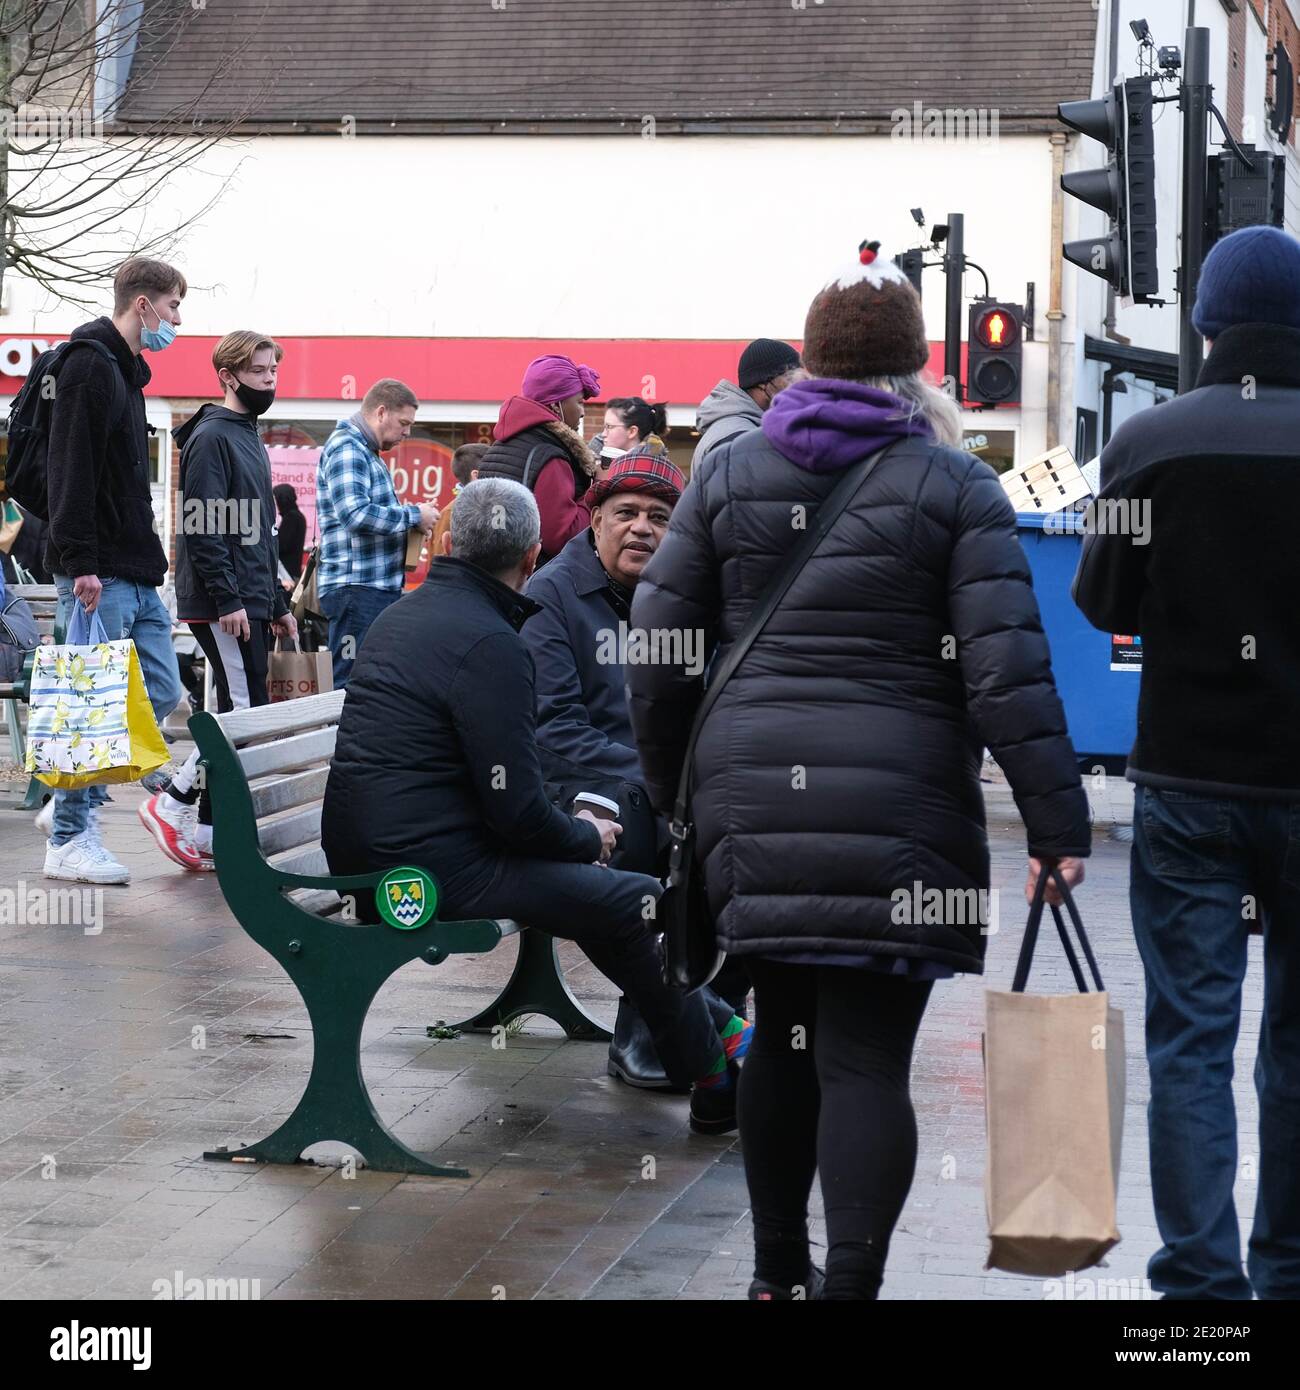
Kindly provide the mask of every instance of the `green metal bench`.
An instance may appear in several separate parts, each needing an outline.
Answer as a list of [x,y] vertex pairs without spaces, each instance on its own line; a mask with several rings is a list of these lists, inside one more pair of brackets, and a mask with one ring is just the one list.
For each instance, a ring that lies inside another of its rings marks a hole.
[[223,715],[199,712],[189,722],[202,757],[213,806],[215,871],[228,906],[248,935],[284,968],[303,997],[313,1030],[314,1056],[307,1088],[289,1118],[269,1136],[240,1150],[205,1152],[207,1159],[297,1162],[306,1148],[321,1141],[343,1142],[376,1170],[467,1177],[466,1170],[441,1166],[407,1148],[384,1126],[368,1094],[361,1066],[361,1030],[375,994],[396,970],[415,959],[438,965],[451,954],[490,952],[505,936],[518,935],[519,953],[508,983],[493,1004],[456,1028],[485,1030],[528,1013],[554,1019],[571,1039],[608,1039],[611,1034],[576,1001],[561,973],[552,936],[505,920],[439,922],[437,912],[422,926],[409,930],[354,920],[355,893],[378,888],[385,871],[347,877],[331,875],[320,842],[322,801],[346,692],[335,692]]
[[[32,652],[27,657],[17,681],[0,681],[0,701],[4,702],[6,722],[13,759],[20,767],[24,765],[26,748],[25,733],[19,707],[30,703],[30,682],[34,659]],[[5,591],[8,598],[22,598],[28,603],[43,641],[61,641],[62,635],[57,623],[58,598],[56,586],[27,583],[8,584]],[[30,777],[23,801],[11,804],[22,810],[37,810],[50,789],[44,784]]]

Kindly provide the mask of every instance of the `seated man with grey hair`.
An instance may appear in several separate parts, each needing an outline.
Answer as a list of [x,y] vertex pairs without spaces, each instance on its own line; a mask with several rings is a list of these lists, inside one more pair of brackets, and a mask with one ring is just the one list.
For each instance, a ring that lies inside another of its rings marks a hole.
[[324,801],[322,840],[332,873],[346,875],[407,866],[423,867],[440,883],[442,919],[511,918],[578,942],[591,961],[623,991],[648,1025],[667,1075],[681,1086],[692,1085],[691,1126],[699,1132],[722,1133],[735,1127],[735,1078],[752,1029],[747,1027],[722,1041],[702,994],[684,995],[664,983],[658,944],[644,910],[663,890],[657,878],[606,868],[621,827],[585,811],[573,818],[553,806],[546,795],[537,747],[535,665],[518,629],[539,606],[521,594],[540,553],[540,519],[534,497],[511,479],[490,478],[473,481],[459,493],[448,533],[422,587],[378,615],[352,670]]

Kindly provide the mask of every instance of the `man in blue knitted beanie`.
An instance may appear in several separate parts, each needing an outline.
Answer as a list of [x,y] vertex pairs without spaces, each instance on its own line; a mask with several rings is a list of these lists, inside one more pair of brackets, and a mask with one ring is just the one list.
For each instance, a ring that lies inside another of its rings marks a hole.
[[[1101,490],[1074,584],[1074,597],[1091,623],[1106,631],[1140,636],[1142,663],[1137,736],[1126,772],[1135,789],[1130,907],[1146,980],[1146,1043],[1150,1074],[1149,1136],[1153,1199],[1162,1245],[1148,1262],[1151,1285],[1167,1296],[1199,1299],[1300,1298],[1300,1185],[1293,1172],[1300,1138],[1300,677],[1300,551],[1294,534],[1300,518],[1300,241],[1277,229],[1251,226],[1219,241],[1204,263],[1192,320],[1211,345],[1195,390],[1127,419],[1101,454]],[[1251,934],[1261,933],[1265,987],[1255,1072],[1259,1119],[1256,1199],[1245,1269],[1234,1202],[1238,1151],[1232,1077]]]

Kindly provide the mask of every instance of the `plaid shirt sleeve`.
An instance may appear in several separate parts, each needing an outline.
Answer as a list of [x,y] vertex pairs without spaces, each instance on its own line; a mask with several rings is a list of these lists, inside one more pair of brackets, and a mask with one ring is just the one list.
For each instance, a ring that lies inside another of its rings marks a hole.
[[[387,535],[403,535],[420,520],[417,505],[375,500],[376,481],[372,456],[354,440],[345,437],[329,454],[327,463],[323,458],[326,487],[333,514],[348,532]],[[393,496],[390,479],[387,491]]]

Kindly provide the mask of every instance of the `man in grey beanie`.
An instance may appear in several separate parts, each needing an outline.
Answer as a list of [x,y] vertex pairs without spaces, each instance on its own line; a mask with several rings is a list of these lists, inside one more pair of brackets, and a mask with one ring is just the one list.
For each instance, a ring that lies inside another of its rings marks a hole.
[[692,473],[707,456],[722,444],[759,426],[763,415],[779,392],[799,380],[807,379],[809,374],[802,364],[799,352],[790,345],[777,340],[763,338],[751,342],[741,355],[738,365],[738,386],[724,377],[701,404],[697,418],[697,428],[703,432],[692,457]]
[[[1073,591],[1081,610],[1102,631],[1140,636],[1143,659],[1137,735],[1126,774],[1136,785],[1130,895],[1134,929],[1146,976],[1146,1042],[1150,1073],[1149,1136],[1154,1207],[1163,1244],[1148,1263],[1151,1284],[1168,1297],[1200,1299],[1300,1299],[1300,1187],[1293,1174],[1300,1138],[1300,723],[1294,710],[1300,685],[1300,627],[1294,612],[1300,577],[1294,527],[1300,511],[1300,241],[1272,227],[1250,227],[1219,241],[1205,261],[1192,320],[1211,346],[1195,390],[1125,421],[1101,454],[1102,493],[1092,514]],[[1265,985],[1255,1076],[1259,1105],[1257,1200],[1245,1272],[1233,1196],[1238,1152],[1232,1081],[1250,933],[1261,932]]]

